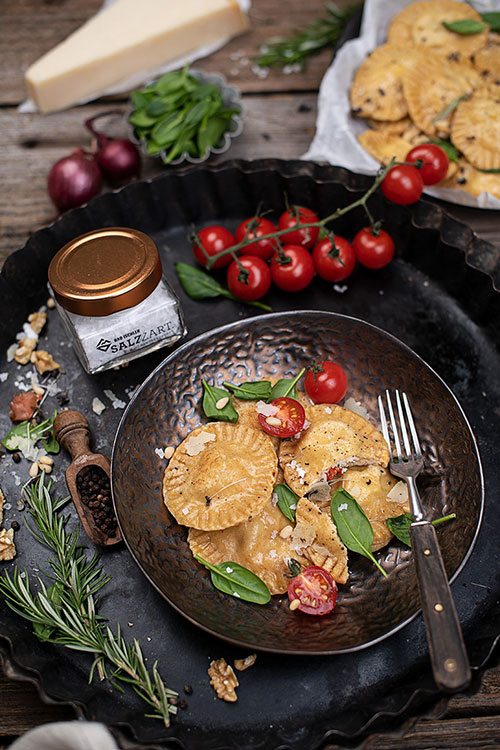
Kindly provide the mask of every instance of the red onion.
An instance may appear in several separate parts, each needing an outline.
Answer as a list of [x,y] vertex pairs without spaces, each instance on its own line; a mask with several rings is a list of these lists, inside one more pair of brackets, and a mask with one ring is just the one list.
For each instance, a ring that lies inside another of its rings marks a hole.
[[77,148],[69,156],[61,158],[53,165],[48,178],[48,192],[53,202],[60,211],[79,206],[87,202],[101,191],[102,184],[102,173],[92,157],[84,152],[81,148]]
[[117,185],[139,177],[141,170],[141,159],[138,149],[130,140],[122,138],[118,139],[111,138],[95,129],[92,124],[96,119],[113,114],[122,114],[114,111],[102,113],[86,121],[85,125],[97,139],[98,147],[95,158],[104,175],[111,184]]

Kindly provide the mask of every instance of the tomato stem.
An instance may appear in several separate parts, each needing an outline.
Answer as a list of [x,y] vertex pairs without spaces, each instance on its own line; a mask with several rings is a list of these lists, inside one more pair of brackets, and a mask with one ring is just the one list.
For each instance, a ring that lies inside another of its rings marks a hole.
[[[290,227],[271,233],[259,236],[258,241],[278,239],[298,228],[304,229],[313,228],[323,228],[330,223],[358,207],[362,207],[367,211],[367,201],[378,188],[389,170],[396,164],[406,164],[406,162],[397,162],[394,157],[387,166],[381,168],[375,177],[373,183],[364,194],[362,197],[342,208],[337,208],[333,213],[322,219],[317,221],[303,224],[300,223],[300,215],[298,215],[298,224],[294,227]],[[247,233],[244,239],[230,248],[221,251],[209,257],[206,253],[207,261],[206,267],[208,271],[218,259],[230,254],[235,257],[239,250],[244,248],[256,241],[256,239],[249,240]],[[281,263],[285,262],[280,254],[278,249],[278,254],[281,258]],[[372,226],[374,223],[373,218],[371,220]],[[285,195],[286,202],[288,206],[288,201]]]

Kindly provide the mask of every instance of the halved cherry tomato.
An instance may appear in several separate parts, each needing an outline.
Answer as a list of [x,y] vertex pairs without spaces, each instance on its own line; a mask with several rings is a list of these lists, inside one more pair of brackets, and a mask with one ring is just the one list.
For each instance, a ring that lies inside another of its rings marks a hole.
[[336,603],[337,597],[337,587],[335,582],[330,573],[324,569],[318,566],[311,566],[306,568],[297,576],[290,581],[288,588],[288,595],[290,602],[298,599],[300,603],[297,608],[301,611],[307,614],[318,615],[324,615],[330,613],[333,609]]
[[260,425],[264,431],[273,436],[281,438],[292,437],[302,430],[305,420],[305,411],[302,405],[295,399],[288,397],[280,397],[272,401],[271,404],[279,409],[275,414],[267,417],[263,414],[259,413],[258,418]]
[[[239,251],[242,256],[247,255],[255,256],[267,260],[273,256],[276,250],[276,240],[272,239],[259,240],[262,235],[267,235],[276,232],[276,227],[272,222],[263,217],[253,217],[245,220],[238,226],[235,232],[235,238],[237,243],[242,242],[245,238],[249,240],[257,238],[257,241],[243,248]],[[255,223],[255,228],[248,230],[248,224]]]
[[[265,295],[271,286],[271,273],[269,267],[262,258],[251,256],[243,256],[237,261],[233,261],[229,267],[227,273],[227,282],[230,292],[238,298],[247,301],[256,300]],[[240,266],[245,270],[242,272]]]
[[350,243],[342,237],[335,235],[334,239],[335,249],[333,247],[332,240],[327,237],[321,240],[315,245],[312,255],[316,271],[321,278],[327,281],[332,282],[342,281],[349,277],[355,267],[356,257],[352,247]]
[[304,385],[306,393],[313,402],[317,404],[324,403],[336,403],[344,397],[347,389],[347,378],[345,373],[341,366],[331,361],[322,361],[311,366],[306,375]]
[[278,224],[278,229],[282,230],[290,228],[292,230],[280,237],[283,243],[295,245],[300,245],[308,249],[312,248],[318,239],[319,231],[319,227],[295,228],[299,224],[308,224],[320,221],[317,214],[308,208],[297,206],[292,206],[279,217]]
[[424,143],[416,146],[409,151],[405,158],[406,162],[415,162],[420,159],[424,164],[419,169],[424,185],[433,185],[442,181],[445,177],[448,171],[449,163],[449,158],[443,149],[436,144],[430,143]]
[[388,171],[381,184],[381,190],[385,197],[392,202],[401,205],[409,205],[417,201],[422,195],[424,183],[419,169],[411,165],[403,165],[399,164],[394,166]]
[[[199,243],[200,243],[209,256],[213,256],[222,251],[227,249],[235,244],[235,239],[231,232],[222,226],[217,225],[213,225],[202,229],[197,234],[197,239],[192,244],[193,252],[196,259],[202,266],[207,266],[207,260],[203,251]],[[230,253],[218,259],[213,265],[212,269],[220,268],[228,265],[232,262],[233,258]]]

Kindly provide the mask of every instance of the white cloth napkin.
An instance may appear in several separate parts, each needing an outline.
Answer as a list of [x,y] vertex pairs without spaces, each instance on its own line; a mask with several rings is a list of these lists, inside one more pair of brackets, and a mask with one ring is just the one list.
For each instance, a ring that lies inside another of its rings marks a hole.
[[34,728],[18,739],[10,746],[11,750],[118,750],[118,746],[105,726],[100,723],[81,721],[50,723]]
[[[394,15],[415,0],[365,0],[362,24],[359,37],[345,43],[336,55],[332,64],[323,78],[320,89],[315,135],[308,151],[302,158],[317,161],[324,161],[365,174],[375,174],[379,166],[378,162],[364,150],[355,137],[367,127],[360,119],[351,115],[349,99],[349,92],[354,73],[365,59],[368,53],[386,41],[388,25]],[[484,192],[477,198],[464,191],[430,187],[426,187],[423,192],[453,203],[475,207],[500,209],[500,200]],[[470,4],[480,12],[488,10],[500,10],[500,0],[471,0]]]

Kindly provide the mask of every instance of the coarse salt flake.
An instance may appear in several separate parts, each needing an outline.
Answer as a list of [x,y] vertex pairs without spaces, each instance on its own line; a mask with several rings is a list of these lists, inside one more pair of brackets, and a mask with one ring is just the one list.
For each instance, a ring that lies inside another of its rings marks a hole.
[[233,596],[235,596],[237,598],[241,598],[239,593],[237,592],[233,592]]
[[126,403],[117,397],[113,391],[109,389],[104,389],[104,393],[111,402],[114,409],[122,409],[126,407]]
[[340,512],[344,511],[348,509],[348,505],[347,503],[343,503],[338,506],[337,510]]
[[186,506],[182,511],[183,515],[187,515],[189,511],[189,510]]
[[8,372],[3,372],[1,373],[0,374],[0,380],[1,382],[5,382],[8,378]]
[[14,343],[8,348],[6,352],[6,356],[7,362],[11,362],[14,358],[14,355],[18,348],[18,347],[17,343]]
[[349,286],[345,285],[334,284],[333,287],[334,291],[335,291],[338,293],[344,293],[347,291],[348,287]]
[[105,404],[97,397],[95,397],[92,402],[92,410],[98,415],[102,414],[102,413],[106,408]]
[[272,500],[273,506],[275,506],[277,505],[279,500],[278,496],[276,492],[273,492],[272,496]]
[[226,568],[226,572],[229,574],[230,574],[234,571],[233,570],[231,567],[227,566]]
[[325,412],[328,414],[332,414],[332,410],[329,406],[325,407]]
[[166,456],[164,456],[164,451],[162,448],[158,448],[158,447],[154,449],[155,454],[161,459],[162,459]]

